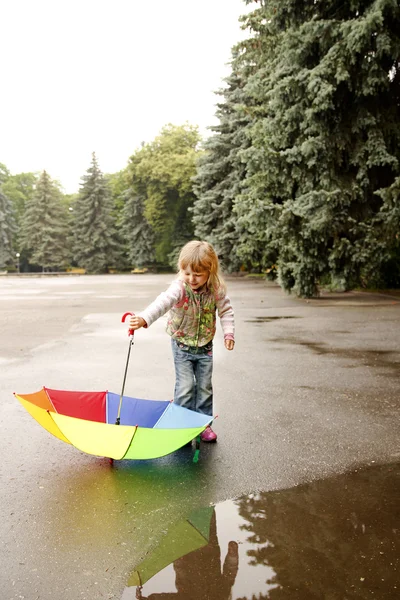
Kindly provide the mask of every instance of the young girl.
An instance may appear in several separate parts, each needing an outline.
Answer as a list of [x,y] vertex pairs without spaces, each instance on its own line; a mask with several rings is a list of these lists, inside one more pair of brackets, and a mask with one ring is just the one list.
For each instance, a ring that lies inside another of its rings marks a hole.
[[[212,345],[216,330],[216,309],[220,319],[224,334],[224,344],[229,351],[234,349],[234,313],[219,268],[218,258],[212,246],[204,241],[191,241],[182,248],[178,259],[179,277],[141,313],[131,317],[129,327],[134,330],[149,326],[168,311],[167,332],[171,337],[176,379],[174,395],[174,402],[186,408],[212,416],[213,402],[212,378],[213,360]],[[210,426],[201,435],[201,439],[206,442],[216,442],[217,436]]]

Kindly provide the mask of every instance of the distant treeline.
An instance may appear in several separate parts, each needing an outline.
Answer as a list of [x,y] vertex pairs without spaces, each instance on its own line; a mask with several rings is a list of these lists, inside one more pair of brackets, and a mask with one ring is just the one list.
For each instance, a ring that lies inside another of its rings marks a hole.
[[321,285],[343,290],[355,287],[400,287],[400,6],[395,0],[300,0],[244,0],[255,9],[241,18],[247,37],[232,49],[231,71],[219,93],[217,109],[218,125],[211,127],[211,135],[203,142],[196,127],[167,125],[153,141],[143,145],[132,155],[125,170],[107,176],[101,172],[95,155],[76,195],[65,195],[47,173],[13,175],[0,164],[0,269],[15,268],[17,252],[21,269],[59,269],[75,265],[95,273],[139,267],[175,267],[177,252],[183,243],[194,237],[206,239],[215,245],[225,271],[253,271],[276,277],[284,289],[305,297],[315,295]]

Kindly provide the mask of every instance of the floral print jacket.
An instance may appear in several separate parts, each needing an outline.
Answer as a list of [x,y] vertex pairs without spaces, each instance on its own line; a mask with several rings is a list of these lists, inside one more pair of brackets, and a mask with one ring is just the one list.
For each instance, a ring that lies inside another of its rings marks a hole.
[[199,347],[204,346],[214,338],[216,330],[216,312],[218,312],[225,339],[234,339],[234,314],[229,297],[225,294],[219,294],[210,289],[195,293],[186,283],[178,279],[171,284],[167,290],[159,295],[144,311],[139,314],[146,322],[147,327],[169,311],[167,325],[167,333],[182,344]]

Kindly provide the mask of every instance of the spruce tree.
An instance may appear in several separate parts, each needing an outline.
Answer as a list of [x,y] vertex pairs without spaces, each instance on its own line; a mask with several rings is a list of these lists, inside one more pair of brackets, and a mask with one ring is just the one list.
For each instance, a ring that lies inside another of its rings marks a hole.
[[237,217],[233,211],[235,200],[240,193],[242,180],[244,176],[244,166],[239,157],[239,151],[248,144],[244,132],[250,117],[240,108],[244,101],[242,90],[243,78],[235,67],[235,52],[232,63],[232,73],[226,80],[226,87],[217,93],[224,98],[217,106],[216,116],[220,124],[209,128],[214,133],[205,142],[203,146],[204,152],[200,155],[197,166],[197,174],[194,180],[196,199],[192,210],[196,236],[209,241],[215,248],[223,268],[229,271],[238,270],[242,262],[237,253],[238,246]]
[[0,188],[0,269],[2,269],[9,264],[12,263],[15,255],[13,252],[12,239],[16,228],[15,221],[14,212],[10,201]]
[[256,12],[259,25],[258,37],[274,39],[274,50],[258,57],[258,70],[248,81],[246,91],[259,106],[259,113],[250,130],[251,147],[246,154],[247,172],[242,210],[256,222],[258,214],[266,243],[277,248],[280,280],[285,289],[306,297],[318,293],[318,282],[328,277],[346,289],[367,280],[373,271],[379,270],[394,252],[399,228],[400,92],[400,7],[395,0],[330,0],[325,2],[281,0],[277,2],[265,0]]
[[218,93],[223,96],[223,101],[219,103],[216,115],[219,121],[218,125],[210,128],[214,134],[205,142],[205,151],[199,160],[197,176],[195,180],[197,199],[193,210],[196,236],[207,238],[215,245],[224,267],[230,271],[242,266],[251,270],[259,270],[277,261],[275,247],[269,244],[265,228],[268,216],[264,211],[263,200],[251,197],[249,184],[252,177],[257,177],[257,164],[252,164],[251,158],[250,133],[252,125],[263,116],[263,109],[259,99],[255,99],[248,85],[261,66],[263,57],[274,51],[275,40],[264,35],[265,24],[263,8],[259,8],[241,19],[248,36],[232,49],[231,74],[226,80],[226,87]]
[[93,153],[91,165],[82,179],[81,187],[73,208],[73,248],[74,260],[89,273],[102,273],[107,272],[109,267],[113,265],[118,258],[119,250],[113,209],[114,207],[111,193],[106,180],[99,167],[95,153]]
[[21,234],[20,239],[21,249],[27,250],[29,254],[29,263],[42,266],[42,270],[60,268],[68,264],[69,252],[67,241],[67,211],[62,202],[62,195],[58,185],[49,176],[46,171],[43,171],[37,183],[33,197],[27,201],[21,223]]
[[144,199],[137,190],[130,187],[122,195],[124,203],[121,214],[120,230],[126,246],[128,259],[132,266],[141,268],[155,263],[154,236],[154,232],[144,215]]

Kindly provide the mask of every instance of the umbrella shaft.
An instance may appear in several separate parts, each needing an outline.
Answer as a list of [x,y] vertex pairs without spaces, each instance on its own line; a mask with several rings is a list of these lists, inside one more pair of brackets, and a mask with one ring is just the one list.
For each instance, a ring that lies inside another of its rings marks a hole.
[[129,362],[131,347],[133,345],[134,341],[133,336],[132,336],[129,342],[129,346],[126,364],[125,369],[124,376],[121,393],[119,403],[117,416],[115,424],[119,425],[120,423],[120,417],[123,397],[126,379]]

